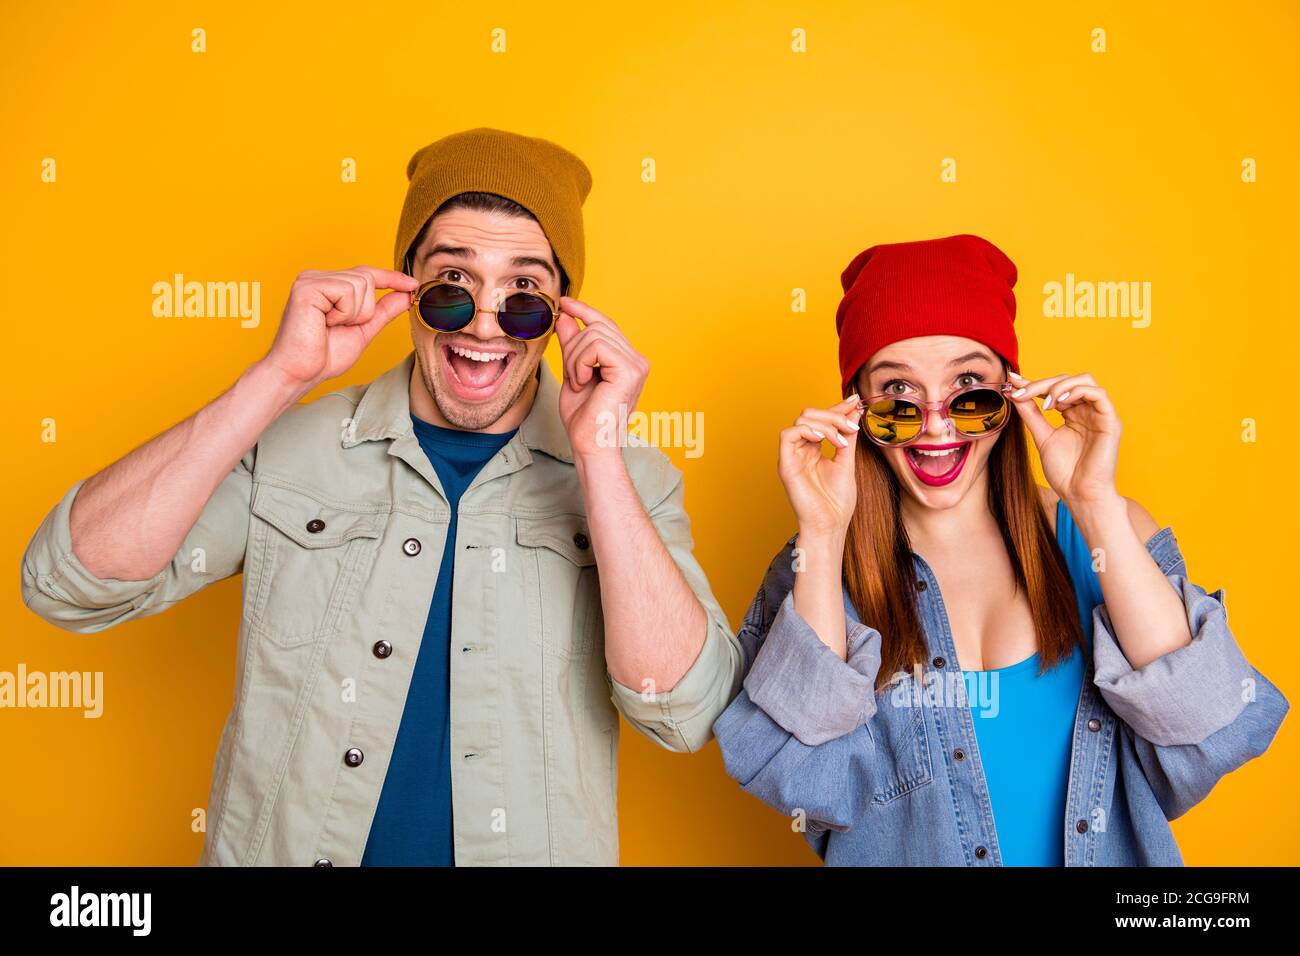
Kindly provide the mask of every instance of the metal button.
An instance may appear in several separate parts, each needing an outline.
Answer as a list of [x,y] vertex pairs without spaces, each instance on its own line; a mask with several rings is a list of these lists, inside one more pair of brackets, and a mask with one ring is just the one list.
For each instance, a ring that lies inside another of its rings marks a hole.
[[315,861],[314,866],[317,867],[332,867],[333,865],[331,860],[325,858],[322,858]]
[[408,538],[403,542],[402,549],[407,556],[416,556],[421,552],[422,546],[418,539],[412,538]]
[[306,526],[306,530],[310,533],[315,534],[324,530],[326,526],[324,521],[318,518],[316,518],[309,521]]
[[975,856],[979,859],[987,858],[988,852],[987,848],[981,845],[975,848]]
[[1076,824],[1076,831],[1081,834],[1087,833],[1088,828],[1088,823],[1083,819],[1079,819]]
[[345,762],[348,766],[353,767],[359,766],[364,760],[364,753],[359,749],[355,748],[351,748],[345,752]]
[[388,658],[392,652],[392,647],[391,643],[385,640],[379,640],[373,646],[372,651],[377,658],[384,659]]
[[955,760],[959,761],[963,761],[966,755],[962,749],[959,748],[954,751],[953,755]]
[[581,550],[587,550],[590,546],[589,538],[583,532],[578,532],[574,534],[573,539],[574,544]]
[[934,658],[932,662],[934,667],[940,669],[946,666],[946,659],[940,656]]
[[1088,721],[1087,727],[1090,731],[1095,732],[1099,731],[1101,727],[1101,722],[1098,718],[1093,718]]
[[922,592],[926,591],[928,586],[926,581],[923,579],[917,579],[917,589]]

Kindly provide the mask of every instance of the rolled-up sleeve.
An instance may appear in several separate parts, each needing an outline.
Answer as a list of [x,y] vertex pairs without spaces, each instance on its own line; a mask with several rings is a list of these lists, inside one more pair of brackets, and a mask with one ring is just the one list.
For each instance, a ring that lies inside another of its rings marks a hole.
[[846,613],[848,660],[840,660],[793,607],[792,551],[795,541],[792,537],[772,561],[738,635],[748,667],[741,692],[714,724],[727,772],[743,789],[782,813],[806,816],[808,842],[820,856],[825,856],[827,830],[846,831],[858,819],[870,791],[860,784],[869,777],[877,749],[868,723],[877,712],[874,685],[880,662],[880,633]]
[[1186,565],[1170,528],[1165,527],[1148,542],[1148,550],[1183,602],[1192,638],[1191,642],[1134,669],[1123,652],[1104,604],[1093,609],[1094,681],[1105,701],[1127,727],[1149,782],[1171,820],[1205,797],[1221,777],[1267,750],[1290,706],[1279,690],[1248,662],[1229,627],[1223,588],[1211,593],[1188,580]]
[[690,667],[671,689],[633,688],[621,684],[607,672],[613,704],[638,731],[665,748],[677,752],[697,752],[713,737],[712,725],[739,691],[742,672],[741,647],[712,591],[705,573],[695,558],[689,518],[684,507],[683,475],[659,452],[663,492],[649,505],[648,514],[667,550],[705,611],[708,627],[700,650]]
[[880,634],[875,629],[854,621],[847,621],[848,660],[839,658],[795,609],[792,592],[784,597],[743,684],[752,702],[805,745],[814,746],[855,731],[875,714],[874,684],[880,665]]
[[129,580],[97,577],[83,566],[73,550],[70,527],[70,511],[85,479],[76,482],[46,516],[26,547],[20,566],[20,585],[24,604],[44,620],[66,630],[81,633],[98,632],[132,618],[156,614],[201,588],[241,570],[247,541],[254,451],[250,451],[218,486],[171,562],[149,579]]
[[1186,566],[1171,529],[1166,527],[1153,536],[1146,546],[1183,603],[1193,640],[1135,670],[1125,657],[1104,604],[1093,610],[1095,669],[1094,681],[1109,706],[1140,736],[1162,746],[1197,744],[1234,721],[1248,704],[1255,673],[1229,629],[1223,588],[1210,593],[1188,580]]

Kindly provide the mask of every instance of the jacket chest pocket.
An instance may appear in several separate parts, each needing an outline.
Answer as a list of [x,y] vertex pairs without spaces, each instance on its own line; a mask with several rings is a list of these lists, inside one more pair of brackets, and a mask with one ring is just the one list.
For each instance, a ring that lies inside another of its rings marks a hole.
[[[876,804],[889,803],[931,782],[933,777],[926,708],[912,697],[914,678],[910,677],[901,678],[910,685],[899,688],[888,688],[879,696],[877,714],[868,724],[875,746],[872,802]],[[902,694],[908,695],[905,703]]]
[[255,489],[250,509],[254,518],[250,534],[249,586],[254,591],[246,596],[245,615],[253,626],[275,643],[289,647],[304,644],[335,630],[363,581],[387,515],[342,509],[305,493],[260,483]]
[[517,542],[522,560],[526,601],[530,612],[530,639],[546,652],[567,659],[583,655],[591,645],[593,624],[599,593],[595,556],[585,517],[578,515],[557,515],[550,518],[517,518]]

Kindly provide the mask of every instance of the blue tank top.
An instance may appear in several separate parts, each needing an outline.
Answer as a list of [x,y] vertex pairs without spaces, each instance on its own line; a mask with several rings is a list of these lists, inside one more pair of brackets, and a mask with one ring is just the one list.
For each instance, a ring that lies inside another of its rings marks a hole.
[[[1062,866],[1064,862],[1064,819],[1075,717],[1085,671],[1083,653],[1076,647],[1070,658],[1039,676],[1039,653],[1005,668],[982,671],[963,671],[981,759],[992,806],[996,831],[1005,866]],[[1091,648],[1093,608],[1104,601],[1087,545],[1064,502],[1057,502],[1056,537],[1068,565],[1085,638]]]

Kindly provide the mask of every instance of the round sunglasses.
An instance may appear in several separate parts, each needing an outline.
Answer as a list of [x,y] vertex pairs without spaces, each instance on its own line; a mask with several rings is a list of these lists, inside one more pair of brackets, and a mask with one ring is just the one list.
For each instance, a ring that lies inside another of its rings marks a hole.
[[[411,308],[424,326],[432,331],[449,333],[463,330],[473,321],[479,310],[471,292],[464,287],[443,279],[433,279],[423,283],[412,297]],[[518,290],[501,298],[495,310],[499,327],[506,336],[519,341],[538,340],[551,332],[559,313],[554,301],[541,291]]]
[[868,437],[877,444],[886,447],[902,447],[913,443],[923,435],[932,409],[937,409],[959,434],[969,438],[981,438],[991,436],[1001,430],[1010,418],[1010,406],[1005,394],[1017,388],[1012,383],[979,383],[958,389],[941,402],[925,402],[903,395],[882,394],[858,403],[863,412],[861,422]]

